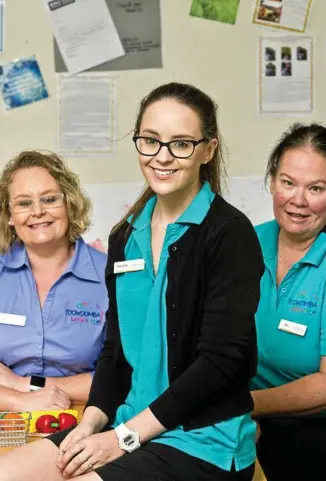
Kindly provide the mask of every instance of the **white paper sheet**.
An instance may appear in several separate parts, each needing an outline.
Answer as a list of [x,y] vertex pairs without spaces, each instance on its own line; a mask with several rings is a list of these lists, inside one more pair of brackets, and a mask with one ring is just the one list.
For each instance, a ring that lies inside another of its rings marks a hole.
[[[162,68],[161,37],[160,0],[134,0],[130,1],[110,0],[105,0],[108,6],[119,35],[126,55],[94,67],[89,71],[103,71],[154,68]],[[55,41],[54,49],[55,59],[55,68],[56,72],[67,72],[65,64]]]
[[281,37],[276,36],[272,37],[261,37],[259,48],[259,107],[260,113],[273,115],[280,114],[283,116],[287,114],[292,115],[296,113],[301,115],[311,113],[313,109],[313,88],[314,84],[313,69],[313,46],[312,37],[294,36],[289,36]]
[[115,26],[110,13],[104,0],[43,0],[49,17],[51,26],[67,68],[70,73],[77,73],[121,56],[125,53]]
[[116,94],[115,79],[106,75],[79,74],[78,76],[70,76],[66,74],[58,75],[59,83],[59,107],[58,150],[68,156],[92,158],[112,155],[115,151],[116,111]]

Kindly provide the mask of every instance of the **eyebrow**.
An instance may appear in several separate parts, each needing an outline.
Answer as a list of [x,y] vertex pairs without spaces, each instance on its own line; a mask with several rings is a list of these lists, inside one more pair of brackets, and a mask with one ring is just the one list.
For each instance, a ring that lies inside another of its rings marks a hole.
[[[313,181],[312,180],[311,185],[312,185],[316,184],[321,183],[326,185],[326,180],[324,179],[318,179]],[[284,173],[280,173],[280,176],[285,176],[292,180],[296,180],[288,174]]]
[[[57,190],[53,189],[46,189],[40,193],[40,196],[47,195],[45,194],[52,193],[58,193]],[[14,199],[23,198],[33,198],[33,195],[29,194],[17,194],[14,198]]]
[[[191,135],[187,134],[176,134],[178,135],[174,135],[170,138],[173,140],[174,139],[195,139],[195,137]],[[160,137],[160,134],[157,132],[153,130],[149,129],[145,129],[143,132],[143,134],[147,133],[151,135],[153,135],[157,137]]]

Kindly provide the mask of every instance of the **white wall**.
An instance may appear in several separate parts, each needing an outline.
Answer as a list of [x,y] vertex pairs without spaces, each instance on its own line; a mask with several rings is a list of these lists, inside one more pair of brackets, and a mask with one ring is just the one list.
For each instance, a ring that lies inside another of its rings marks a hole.
[[[312,116],[289,118],[260,118],[257,109],[257,41],[260,34],[270,34],[272,30],[251,25],[253,0],[241,0],[237,22],[235,26],[195,18],[188,16],[191,0],[161,0],[163,57],[163,69],[112,72],[117,78],[118,100],[118,137],[122,137],[132,129],[138,105],[142,97],[157,85],[173,80],[191,82],[211,95],[219,105],[221,131],[229,150],[229,175],[241,175],[262,174],[268,153],[281,132],[293,121],[324,121],[326,109],[326,58],[324,44],[326,9],[326,0],[314,0],[309,24],[306,33],[314,35],[316,46],[316,76],[315,109]],[[5,52],[0,57],[0,64],[21,57],[36,55],[52,98],[6,113],[0,108],[0,167],[17,152],[26,148],[56,149],[56,121],[57,109],[52,36],[46,17],[42,0],[6,0],[6,27]],[[80,176],[84,183],[122,182],[137,181],[141,179],[132,142],[130,137],[118,142],[116,158],[90,161],[83,159],[68,159],[69,164]]]

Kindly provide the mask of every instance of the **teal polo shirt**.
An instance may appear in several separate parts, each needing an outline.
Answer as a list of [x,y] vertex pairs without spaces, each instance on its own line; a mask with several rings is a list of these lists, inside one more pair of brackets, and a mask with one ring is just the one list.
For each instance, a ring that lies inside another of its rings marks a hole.
[[[259,358],[258,363],[258,372],[252,383],[252,389],[262,389],[280,386],[305,376],[319,371],[320,357],[326,355],[326,304],[325,300],[326,270],[326,236],[324,232],[320,233],[306,254],[299,262],[295,263],[278,286],[276,282],[279,227],[275,220],[256,227],[256,231],[262,247],[265,266],[265,271],[261,281],[261,297],[256,316]],[[280,330],[279,325],[282,319],[306,326],[306,334],[302,336]]]
[[[172,224],[168,224],[161,254],[160,260],[156,276],[153,269],[151,245],[151,218],[157,200],[155,195],[149,200],[134,224],[134,228],[125,248],[125,259],[129,260],[142,258],[145,262],[145,269],[141,271],[126,273],[117,276],[116,289],[119,322],[122,345],[125,357],[132,368],[132,387],[123,405],[118,409],[114,425],[125,422],[146,408],[169,387],[167,356],[166,324],[167,318],[165,297],[167,285],[167,263],[169,255],[168,247],[184,235],[191,224],[200,224],[206,216],[215,195],[211,190],[209,184],[205,182],[195,198],[182,215]],[[213,464],[229,472],[234,459],[236,470],[241,470],[253,463],[255,459],[255,424],[247,414],[210,426],[185,432],[181,426],[173,430],[162,434],[152,441],[169,445],[191,455]]]

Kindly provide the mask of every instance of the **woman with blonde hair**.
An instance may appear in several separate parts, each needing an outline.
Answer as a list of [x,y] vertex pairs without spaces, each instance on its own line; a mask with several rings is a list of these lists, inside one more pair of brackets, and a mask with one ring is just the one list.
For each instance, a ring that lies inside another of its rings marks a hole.
[[23,151],[6,165],[0,178],[0,391],[0,410],[66,409],[73,402],[85,402],[88,396],[93,373],[104,336],[104,314],[107,308],[107,296],[104,279],[106,255],[87,245],[81,236],[89,227],[90,201],[81,190],[79,179],[55,153],[36,151]]

